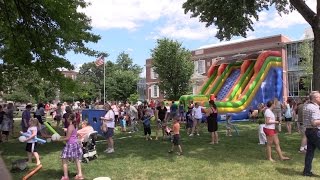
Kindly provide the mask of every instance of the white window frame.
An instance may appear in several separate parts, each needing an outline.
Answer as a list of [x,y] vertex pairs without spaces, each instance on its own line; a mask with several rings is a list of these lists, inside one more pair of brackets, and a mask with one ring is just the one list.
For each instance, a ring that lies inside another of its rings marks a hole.
[[151,79],[158,79],[158,74],[156,72],[155,73],[153,68],[150,68]]
[[206,73],[206,64],[205,60],[198,60],[197,62],[198,66],[197,69],[199,70],[197,70],[199,74],[203,74]]
[[151,98],[158,98],[159,96],[159,86],[157,85],[152,85],[151,87],[150,85],[151,91]]

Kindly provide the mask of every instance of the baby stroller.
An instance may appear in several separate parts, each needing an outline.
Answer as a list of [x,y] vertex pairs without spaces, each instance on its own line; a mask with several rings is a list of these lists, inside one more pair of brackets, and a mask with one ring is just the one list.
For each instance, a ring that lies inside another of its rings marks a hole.
[[83,146],[83,153],[82,162],[88,163],[89,161],[97,158],[98,156],[96,150],[96,146],[97,134],[99,134],[95,131],[91,133],[87,135],[87,136],[82,144]]

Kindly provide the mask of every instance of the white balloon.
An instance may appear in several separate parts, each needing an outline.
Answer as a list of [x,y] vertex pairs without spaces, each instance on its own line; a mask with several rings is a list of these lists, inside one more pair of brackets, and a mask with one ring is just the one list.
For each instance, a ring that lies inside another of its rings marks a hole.
[[28,139],[24,136],[20,136],[19,139],[20,142],[25,142],[26,139]]
[[56,141],[60,139],[62,137],[58,134],[53,134],[51,138],[53,141]]

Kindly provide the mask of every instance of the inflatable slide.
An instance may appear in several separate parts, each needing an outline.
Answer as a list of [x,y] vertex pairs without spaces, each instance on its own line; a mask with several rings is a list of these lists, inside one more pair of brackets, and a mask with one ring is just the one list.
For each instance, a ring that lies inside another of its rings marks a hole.
[[179,100],[186,106],[191,102],[197,102],[204,106],[208,106],[209,97],[215,97],[215,101],[219,111],[219,115],[223,115],[227,113],[232,113],[232,118],[235,120],[247,119],[250,107],[257,109],[258,103],[265,103],[270,100],[277,98],[282,101],[282,81],[282,64],[281,53],[276,51],[266,51],[253,54],[237,59],[216,61],[210,68],[207,75],[207,79],[201,88],[198,94],[194,95],[182,95]]

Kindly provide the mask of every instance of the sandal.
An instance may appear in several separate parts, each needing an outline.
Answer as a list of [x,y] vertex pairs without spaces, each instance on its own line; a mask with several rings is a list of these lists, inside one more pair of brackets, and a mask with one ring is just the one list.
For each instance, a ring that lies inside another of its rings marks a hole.
[[69,178],[64,176],[62,176],[61,180],[69,180]]
[[73,178],[76,180],[83,180],[85,178],[82,176],[77,175]]

